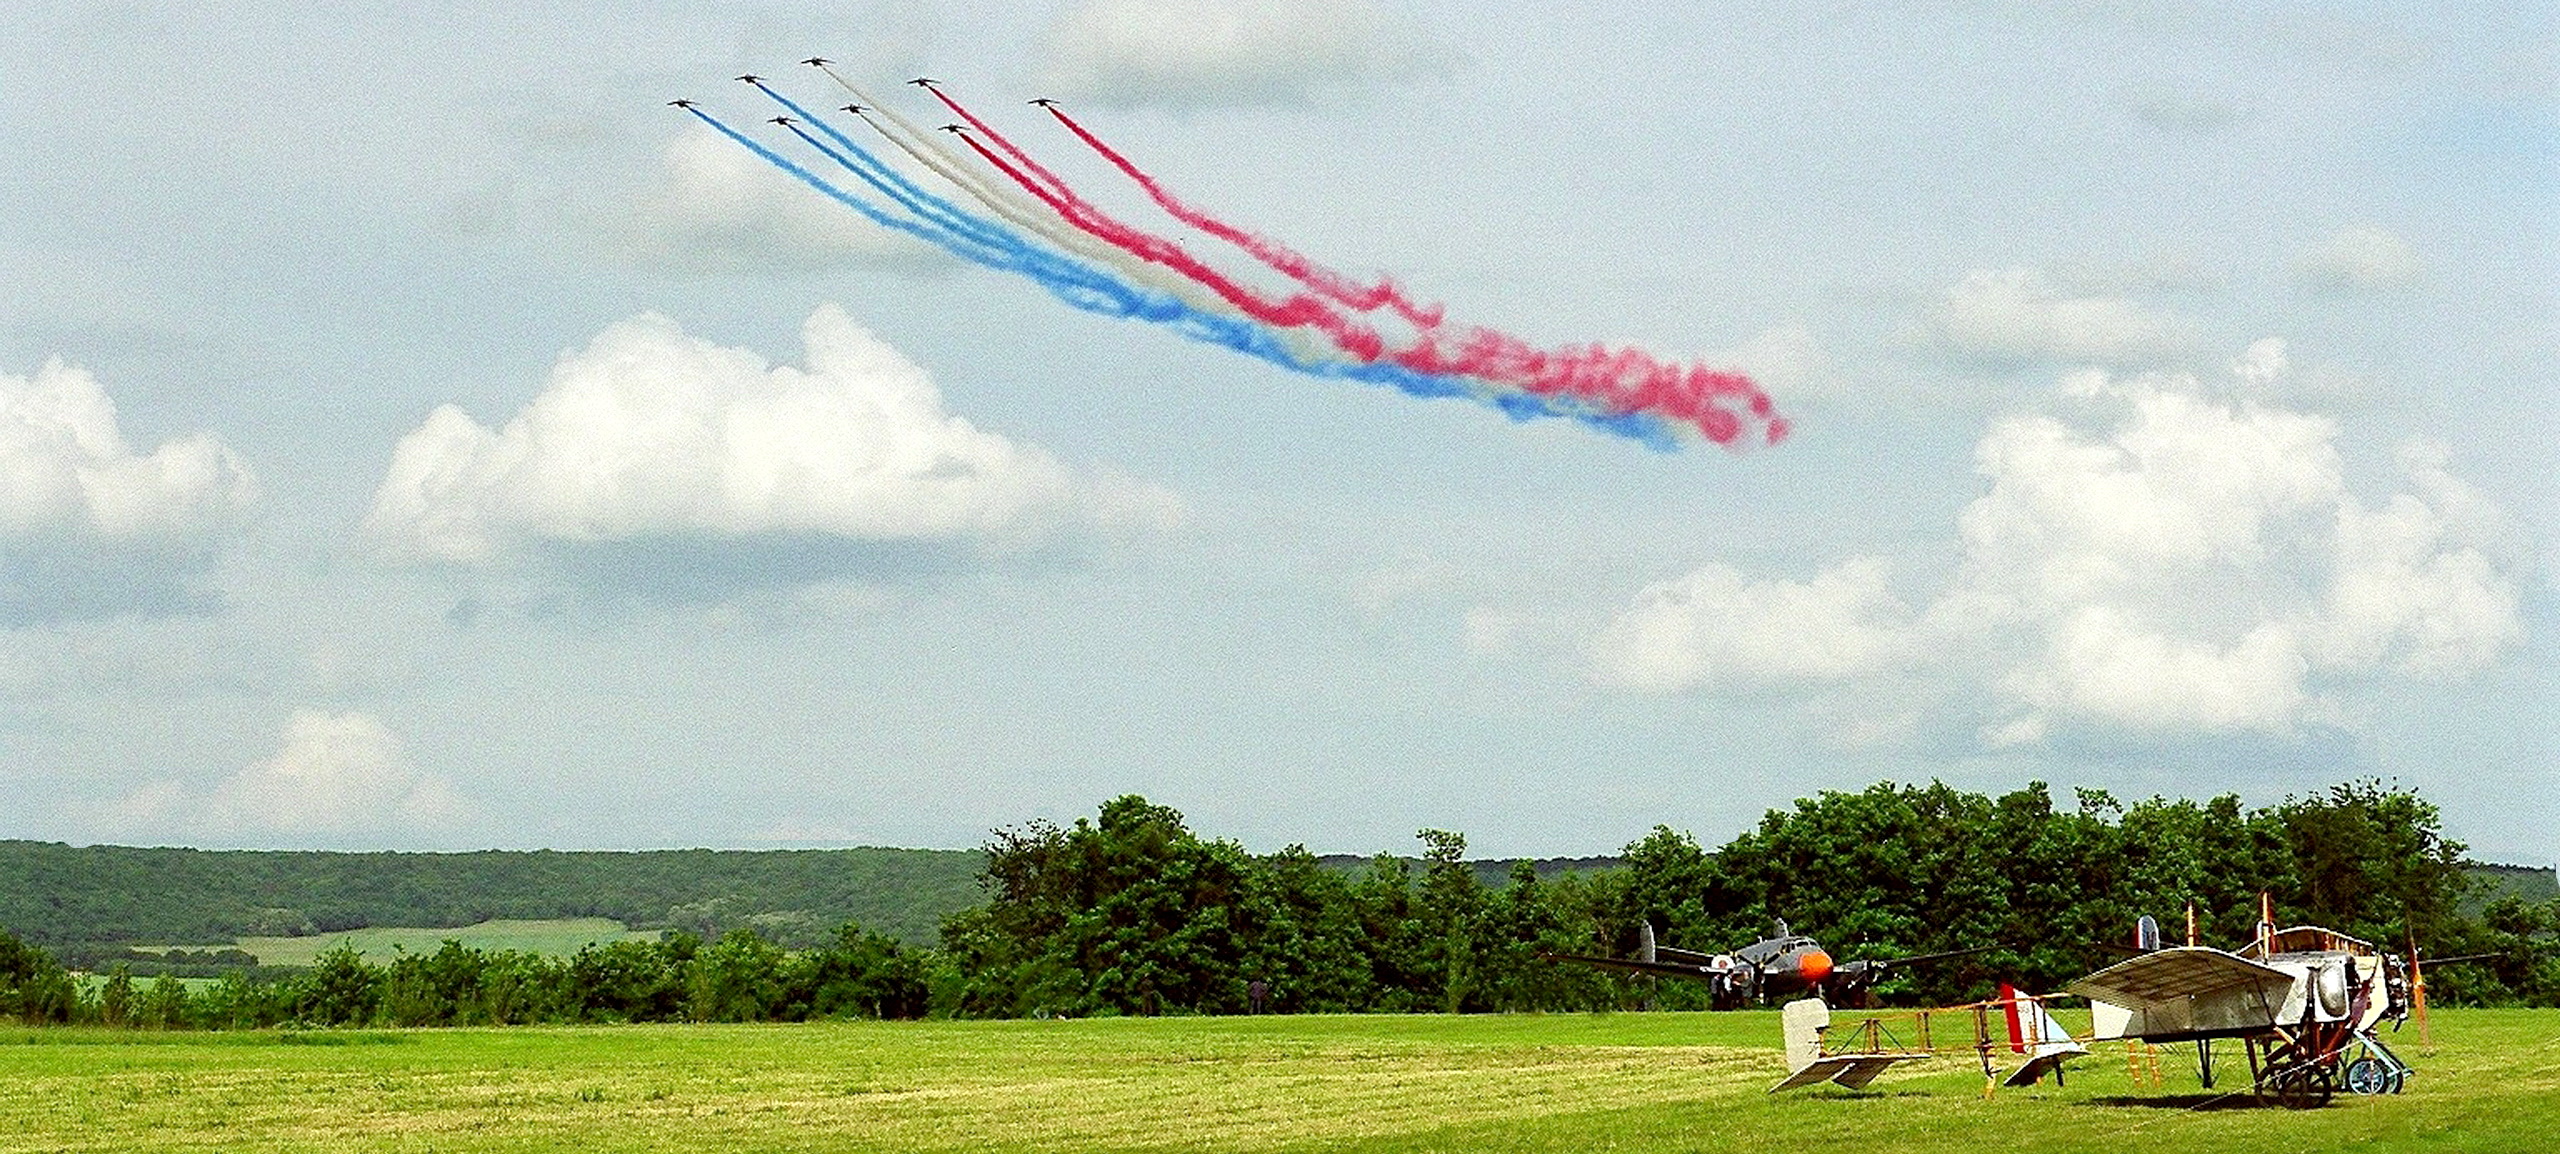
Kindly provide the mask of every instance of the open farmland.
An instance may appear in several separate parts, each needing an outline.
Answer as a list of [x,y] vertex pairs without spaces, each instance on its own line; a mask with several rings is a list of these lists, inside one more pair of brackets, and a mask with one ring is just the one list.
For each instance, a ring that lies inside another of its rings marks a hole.
[[2399,1098],[2341,1098],[2329,1109],[2299,1113],[2207,1098],[2173,1055],[2164,1089],[2134,1089],[2115,1046],[2079,1063],[2068,1087],[2003,1092],[1988,1102],[1968,1062],[1946,1058],[1854,1094],[1833,1089],[1774,1098],[1763,1091],[1778,1075],[1775,1013],[1287,1017],[195,1034],[36,1029],[0,1032],[0,1151],[1244,1150],[1716,1150],[1779,1143],[1791,1149],[2029,1151],[2145,1147],[2234,1151],[2352,1149],[2509,1151],[2540,1148],[2560,1119],[2560,1011],[2476,1010],[2436,1015],[2436,1055],[2420,1058],[2414,1030],[2400,1036],[2421,1073]]
[[255,955],[263,966],[310,966],[325,952],[342,947],[354,949],[376,963],[387,963],[396,952],[432,953],[449,939],[471,948],[490,951],[507,950],[567,956],[590,944],[603,944],[621,940],[657,941],[659,933],[629,930],[620,922],[604,918],[496,920],[450,929],[379,927],[295,937],[242,937],[236,947]]

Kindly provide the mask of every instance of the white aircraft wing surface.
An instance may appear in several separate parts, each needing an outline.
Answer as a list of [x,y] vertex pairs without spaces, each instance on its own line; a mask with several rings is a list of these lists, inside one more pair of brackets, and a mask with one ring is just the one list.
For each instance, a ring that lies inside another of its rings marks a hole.
[[2164,949],[2130,958],[2065,985],[2066,993],[2134,1009],[2253,985],[2270,997],[2280,997],[2294,979],[2291,973],[2212,947],[2184,946]]
[[1863,1088],[1885,1070],[1898,1063],[1926,1058],[1927,1054],[1889,1052],[1851,1054],[1823,1057],[1794,1072],[1770,1089],[1771,1093],[1825,1082],[1829,1082],[1851,1089]]

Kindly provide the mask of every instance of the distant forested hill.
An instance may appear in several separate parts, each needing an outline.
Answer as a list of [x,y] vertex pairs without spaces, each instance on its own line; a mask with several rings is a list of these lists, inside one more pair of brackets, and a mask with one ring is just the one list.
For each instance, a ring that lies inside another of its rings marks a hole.
[[2482,863],[2473,863],[2467,869],[2483,885],[2468,904],[2473,913],[2500,897],[2513,896],[2534,904],[2560,897],[2560,871],[2553,867]]
[[847,920],[913,944],[932,944],[943,916],[983,901],[975,879],[985,858],[977,851],[882,849],[739,851],[372,853],[193,850],[0,841],[0,925],[37,944],[214,944],[245,935],[292,935],[374,926],[459,927],[494,918],[609,917],[638,929],[681,928],[708,935],[744,925],[780,942],[816,942]]

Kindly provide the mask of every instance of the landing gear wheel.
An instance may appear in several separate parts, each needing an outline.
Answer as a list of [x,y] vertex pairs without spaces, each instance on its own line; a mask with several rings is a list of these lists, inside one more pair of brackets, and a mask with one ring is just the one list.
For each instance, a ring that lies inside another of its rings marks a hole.
[[2274,1074],[2272,1088],[2276,1102],[2288,1109],[2310,1109],[2326,1104],[2330,1091],[2315,1068],[2307,1064],[2286,1066]]
[[2346,1089],[2359,1095],[2375,1095],[2393,1092],[2395,1080],[2379,1060],[2369,1057],[2356,1059],[2346,1067],[2344,1080]]

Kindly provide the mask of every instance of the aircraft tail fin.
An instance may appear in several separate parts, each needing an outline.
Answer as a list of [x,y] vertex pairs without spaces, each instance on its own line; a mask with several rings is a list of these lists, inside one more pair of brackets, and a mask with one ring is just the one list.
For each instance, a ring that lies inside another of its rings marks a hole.
[[1790,1074],[1802,1072],[1821,1057],[1822,1035],[1831,1022],[1828,1005],[1818,998],[1805,998],[1786,1003],[1782,1008],[1782,1024],[1785,1054]]
[[2086,1045],[2074,1038],[2047,1010],[2041,998],[2023,994],[2010,984],[2002,982],[1999,992],[2009,1034],[2009,1048],[2014,1053],[2029,1055],[2029,1061],[2012,1074],[2007,1084],[2024,1085],[2039,1080],[2045,1072],[2056,1070],[2068,1056],[2088,1054]]

